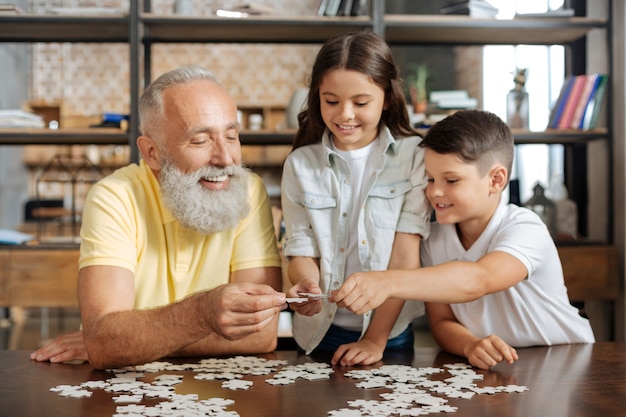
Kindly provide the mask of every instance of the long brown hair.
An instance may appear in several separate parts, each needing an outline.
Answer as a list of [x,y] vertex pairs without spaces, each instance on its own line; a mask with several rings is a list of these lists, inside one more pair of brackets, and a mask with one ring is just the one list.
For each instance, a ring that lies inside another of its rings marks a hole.
[[419,135],[411,125],[406,107],[403,84],[399,71],[395,64],[392,52],[387,44],[381,37],[370,31],[360,31],[340,34],[328,40],[321,48],[316,58],[311,74],[306,108],[298,114],[299,128],[292,149],[320,142],[325,127],[320,108],[319,86],[328,71],[336,69],[343,69],[357,71],[370,77],[372,81],[383,89],[387,106],[382,115],[381,120],[390,130],[393,136],[397,138]]

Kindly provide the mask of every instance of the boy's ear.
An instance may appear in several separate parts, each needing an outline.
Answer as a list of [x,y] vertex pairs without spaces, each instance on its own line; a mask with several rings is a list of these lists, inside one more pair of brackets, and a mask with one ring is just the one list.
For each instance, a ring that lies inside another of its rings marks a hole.
[[161,169],[160,158],[161,160],[160,152],[157,145],[153,139],[144,135],[140,135],[137,140],[137,146],[143,158],[151,169],[157,171]]
[[507,170],[504,166],[500,164],[496,164],[490,171],[490,184],[494,192],[499,192],[503,191],[506,187],[508,180],[508,174]]

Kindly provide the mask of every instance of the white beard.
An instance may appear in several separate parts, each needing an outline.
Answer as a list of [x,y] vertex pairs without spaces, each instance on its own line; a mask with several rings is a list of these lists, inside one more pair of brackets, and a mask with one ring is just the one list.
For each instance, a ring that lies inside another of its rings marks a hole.
[[[162,197],[165,205],[183,226],[203,234],[212,234],[236,227],[241,220],[249,213],[248,190],[249,170],[239,165],[235,165],[223,168],[211,166],[203,167],[193,172],[186,174],[181,172],[170,160],[164,159],[160,173],[160,183]],[[211,190],[206,188],[199,183],[201,178],[217,177],[227,174],[230,178],[230,183],[226,189],[218,190]]]

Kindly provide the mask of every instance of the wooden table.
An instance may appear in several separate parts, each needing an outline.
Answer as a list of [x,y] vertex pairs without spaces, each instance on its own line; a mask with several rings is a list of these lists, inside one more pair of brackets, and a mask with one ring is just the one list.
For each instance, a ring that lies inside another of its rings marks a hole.
[[[537,416],[566,417],[626,416],[626,342],[601,342],[594,344],[569,345],[520,349],[518,362],[512,365],[501,364],[488,371],[476,371],[484,375],[484,380],[477,385],[495,386],[516,384],[527,386],[530,390],[519,393],[500,393],[493,395],[476,395],[470,399],[449,399],[449,404],[458,407],[457,413],[438,415],[471,416],[509,416],[532,417]],[[116,409],[112,393],[95,389],[92,397],[83,399],[62,397],[48,389],[61,384],[78,385],[89,380],[103,380],[112,377],[110,372],[95,370],[88,365],[69,365],[31,362],[27,351],[0,351],[0,415],[16,417],[29,416],[112,416]],[[223,389],[218,381],[201,381],[193,379],[193,371],[167,372],[184,375],[183,383],[175,387],[178,393],[197,393],[200,399],[218,397],[234,399],[235,403],[226,409],[238,411],[242,417],[313,416],[326,416],[328,411],[347,407],[347,402],[356,399],[380,399],[379,394],[389,389],[364,389],[356,387],[356,380],[342,376],[349,369],[368,369],[380,367],[381,363],[371,367],[337,368],[329,380],[315,381],[296,380],[295,384],[273,386],[264,381],[271,376],[244,376],[255,383],[248,391],[234,391]],[[383,364],[405,364],[417,367],[441,367],[445,364],[460,362],[461,358],[441,352],[434,348],[419,348],[414,351],[389,355],[383,360]],[[284,359],[291,364],[328,361],[327,357],[308,357],[293,351],[279,351],[261,356],[268,359]],[[171,360],[178,363],[196,363],[199,358],[184,358]],[[156,400],[144,400],[141,404],[154,405]]]

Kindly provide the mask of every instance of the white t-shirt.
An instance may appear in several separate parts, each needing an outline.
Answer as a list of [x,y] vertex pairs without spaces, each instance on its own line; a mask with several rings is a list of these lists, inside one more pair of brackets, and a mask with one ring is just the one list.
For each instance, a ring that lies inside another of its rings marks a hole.
[[[370,187],[373,179],[372,164],[368,163],[375,148],[380,145],[381,141],[375,140],[368,145],[362,148],[346,151],[339,150],[333,145],[335,151],[345,159],[349,166],[352,178],[352,200],[353,208],[350,219],[350,232],[347,237],[345,277],[355,272],[359,272],[363,270],[359,255],[357,231],[359,222],[359,215],[362,215],[362,207],[367,196],[367,191]],[[333,319],[333,324],[352,331],[361,331],[363,327],[363,316],[355,314],[343,308],[338,308]],[[382,148],[376,155],[383,152]]]
[[528,271],[527,278],[509,289],[484,296],[478,300],[450,305],[458,321],[474,335],[481,338],[493,334],[502,338],[506,343],[517,347],[574,343],[591,343],[595,341],[590,322],[578,314],[578,310],[569,303],[559,256],[555,245],[545,225],[536,214],[529,210],[510,204],[500,204],[485,230],[468,251],[464,249],[458,237],[454,224],[432,224],[430,237],[421,244],[422,266],[430,266],[453,260],[460,260],[474,262],[489,252],[502,251],[515,257],[524,264]]

